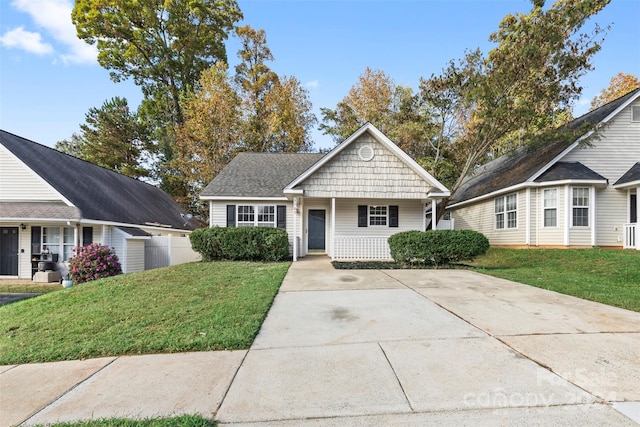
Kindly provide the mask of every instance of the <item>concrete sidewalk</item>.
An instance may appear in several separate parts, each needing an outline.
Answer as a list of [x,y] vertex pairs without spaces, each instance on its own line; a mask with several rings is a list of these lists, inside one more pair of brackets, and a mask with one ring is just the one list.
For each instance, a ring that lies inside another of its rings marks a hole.
[[248,351],[195,353],[108,358],[80,361],[0,367],[0,425],[30,425],[106,417],[142,418],[197,413],[230,426],[401,425],[532,425],[636,425],[640,420],[640,314],[462,270],[334,270],[325,257],[309,257],[292,265],[252,348]]

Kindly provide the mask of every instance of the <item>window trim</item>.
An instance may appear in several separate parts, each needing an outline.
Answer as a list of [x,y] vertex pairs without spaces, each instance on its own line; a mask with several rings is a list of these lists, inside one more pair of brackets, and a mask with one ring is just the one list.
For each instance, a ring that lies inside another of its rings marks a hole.
[[[558,213],[559,203],[559,193],[558,188],[544,188],[542,194],[542,204],[541,202],[542,210],[542,227],[548,229],[555,229],[559,228],[559,220],[558,222],[559,217]],[[549,207],[545,205],[546,201],[545,194],[548,191],[555,191],[555,206]],[[555,210],[555,225],[545,225],[546,215],[546,210]]]
[[[389,227],[389,205],[368,205],[367,216],[367,222],[368,226],[373,227]],[[373,209],[377,209],[379,208],[384,208],[384,215],[380,214],[372,214],[371,211]],[[373,224],[372,221],[373,218],[384,218],[384,224]]]
[[[235,227],[265,227],[278,228],[278,224],[283,221],[279,221],[278,212],[278,205],[272,204],[237,204],[235,207]],[[267,222],[259,220],[259,216],[265,214],[260,212],[260,208],[265,208],[263,207],[269,208],[272,212],[267,213],[267,215],[273,215],[273,221],[269,221]],[[253,219],[250,221],[240,221],[240,215],[247,215],[244,212],[240,213],[241,209],[246,207],[250,207],[252,211],[251,214]],[[286,212],[285,217],[286,219]]]
[[[494,230],[518,230],[518,193],[516,192],[494,198]],[[515,209],[507,210],[508,202],[508,198],[515,195]],[[509,226],[509,214],[514,212],[515,216],[515,226]],[[497,206],[499,201],[501,201],[501,208],[499,211]],[[501,217],[501,227],[498,226],[498,218]]]
[[[70,226],[45,225],[41,226],[40,239],[40,254],[58,254],[58,262],[62,262],[67,261],[73,257],[73,249],[77,247],[75,242],[77,237],[77,228]],[[45,243],[45,229],[57,229],[59,241],[58,243]],[[73,240],[70,242],[65,242],[65,230],[73,231],[71,235]],[[65,258],[65,248],[70,249],[68,252],[70,258]],[[57,248],[57,252],[53,252],[51,248]]]
[[[585,229],[590,227],[591,219],[590,220],[591,208],[591,191],[590,187],[571,187],[570,202],[571,212],[570,210],[571,222],[571,228],[578,228]],[[587,225],[575,225],[575,217],[574,210],[576,209],[586,209],[586,217]],[[579,189],[586,191],[586,197],[587,205],[575,205],[574,203],[575,199],[574,195],[574,191]]]

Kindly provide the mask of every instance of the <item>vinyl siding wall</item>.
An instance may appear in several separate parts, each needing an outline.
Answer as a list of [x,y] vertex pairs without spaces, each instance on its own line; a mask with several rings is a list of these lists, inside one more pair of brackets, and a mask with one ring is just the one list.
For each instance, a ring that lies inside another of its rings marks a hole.
[[126,250],[125,259],[123,263],[123,272],[128,273],[144,271],[145,267],[145,240],[135,239],[125,239]]
[[506,228],[506,215],[505,217],[505,229],[496,229],[495,206],[494,198],[484,200],[478,203],[460,208],[451,212],[454,219],[455,229],[471,229],[483,233],[489,240],[492,245],[521,245],[525,244],[526,225],[525,223],[526,215],[526,192],[522,190],[517,193],[517,228]]
[[[305,197],[318,198],[369,198],[418,199],[425,198],[431,187],[415,172],[372,136],[365,133],[358,140],[354,141],[333,159],[295,188],[304,190]],[[365,146],[370,146],[375,152],[374,158],[369,161],[362,160],[358,154],[360,149]]]
[[[565,194],[566,190],[566,186],[548,186],[550,187],[531,188],[531,208],[532,212],[531,217],[531,245],[537,245],[560,246],[564,245],[564,229],[566,221]],[[557,225],[554,227],[544,227],[544,189],[556,189],[557,198],[556,209],[556,221]]]
[[[336,199],[336,237],[353,236],[380,237],[388,237],[393,234],[403,231],[424,229],[424,205],[418,200],[407,200],[393,199],[389,200],[371,199],[358,199],[354,200]],[[399,227],[379,226],[358,227],[358,205],[372,205],[383,206],[398,205]]]
[[62,201],[61,195],[4,147],[0,144],[0,200],[23,201]]

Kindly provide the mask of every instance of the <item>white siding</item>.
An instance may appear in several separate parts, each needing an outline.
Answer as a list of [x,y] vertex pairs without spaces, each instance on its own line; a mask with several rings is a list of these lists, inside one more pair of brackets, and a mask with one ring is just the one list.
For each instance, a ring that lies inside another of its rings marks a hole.
[[[305,197],[329,198],[333,197],[342,198],[424,199],[431,188],[421,177],[384,146],[369,134],[365,134],[351,144],[342,152],[296,187],[304,190]],[[360,158],[358,152],[364,145],[369,145],[374,149],[375,155],[370,161],[365,161]]]
[[145,266],[144,264],[145,250],[144,244],[145,240],[137,239],[126,239],[125,242],[126,250],[125,254],[126,262],[123,262],[123,273],[129,273],[143,271]]
[[[626,190],[616,190],[611,187],[624,173],[640,160],[640,123],[631,121],[631,105],[640,106],[640,98],[617,115],[600,131],[600,138],[593,141],[591,146],[579,147],[566,155],[561,161],[574,162],[580,162],[607,179],[609,184],[606,189],[596,189],[596,246],[622,246],[623,225],[627,219],[628,210]],[[571,244],[591,244],[590,237],[584,235],[586,230],[571,230],[570,236]]]
[[118,258],[124,272],[126,272],[126,259],[125,242],[124,235],[111,226],[106,226],[106,233],[107,241],[101,243],[108,246],[113,249]]
[[[547,187],[536,188],[532,189],[532,202],[535,200],[535,204],[532,203],[532,235],[531,244],[535,246],[539,245],[546,246],[564,246],[564,228],[566,223],[565,200],[565,196],[566,186],[551,186]],[[544,216],[543,212],[544,204],[544,189],[556,189],[557,193],[557,211],[556,215],[557,223],[556,227],[544,227]],[[533,218],[536,213],[537,217]]]
[[7,150],[4,146],[0,145],[0,200],[25,201],[45,201],[63,200],[63,197],[56,191],[50,185]]
[[[291,201],[279,200],[275,201],[271,200],[262,200],[256,199],[254,200],[230,201],[210,201],[209,209],[210,215],[209,226],[213,227],[214,226],[226,227],[226,205],[271,205],[275,206],[282,205],[286,206],[286,230],[288,234],[290,249],[291,253],[293,246],[293,204]],[[299,232],[297,236],[301,236]]]
[[[403,231],[414,230],[418,230],[422,231],[424,227],[424,207],[420,201],[416,200],[404,200],[394,199],[382,201],[378,199],[358,199],[352,200],[336,199],[336,237],[347,236],[388,237],[393,234]],[[380,226],[376,226],[358,227],[358,205],[378,205],[383,206],[398,205],[399,220],[398,227]]]
[[452,211],[452,216],[454,220],[455,229],[471,229],[484,234],[489,240],[491,245],[524,245],[526,233],[526,196],[525,191],[519,191],[518,194],[517,228],[506,228],[506,214],[505,217],[505,229],[495,229],[495,205],[494,198],[488,199],[472,205],[463,207]]

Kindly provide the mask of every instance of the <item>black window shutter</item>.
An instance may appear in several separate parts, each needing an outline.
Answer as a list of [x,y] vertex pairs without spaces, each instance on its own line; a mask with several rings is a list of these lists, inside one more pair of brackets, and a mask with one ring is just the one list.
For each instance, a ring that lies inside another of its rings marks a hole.
[[31,240],[32,246],[31,253],[34,254],[39,254],[41,251],[40,245],[41,235],[41,227],[37,226],[32,226],[31,229]]
[[83,227],[82,230],[82,245],[85,246],[93,243],[93,227]]
[[286,228],[286,206],[284,205],[278,205],[277,208],[277,228]]
[[398,207],[397,205],[395,206],[389,206],[389,227],[393,227],[397,228],[399,225],[398,211]]
[[227,227],[235,227],[236,225],[236,206],[234,205],[227,205]]
[[368,217],[367,213],[368,207],[367,205],[358,205],[358,227],[367,227],[368,225]]

